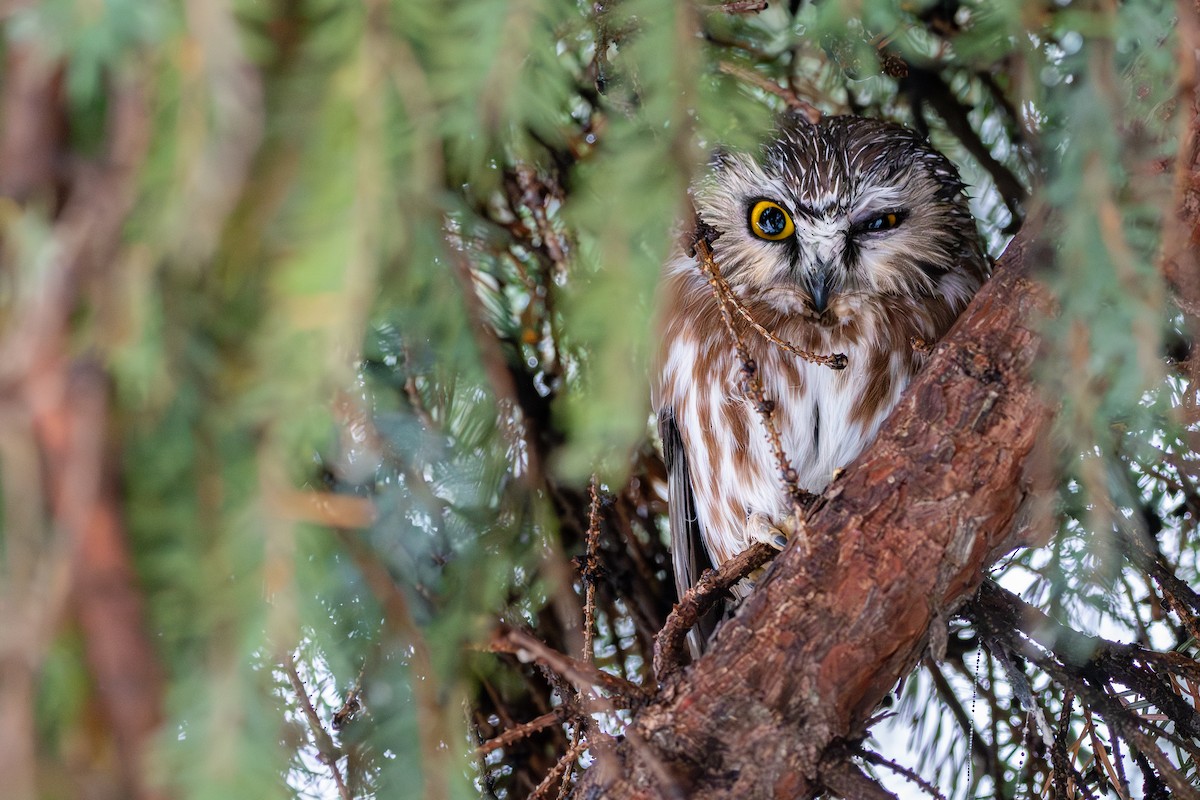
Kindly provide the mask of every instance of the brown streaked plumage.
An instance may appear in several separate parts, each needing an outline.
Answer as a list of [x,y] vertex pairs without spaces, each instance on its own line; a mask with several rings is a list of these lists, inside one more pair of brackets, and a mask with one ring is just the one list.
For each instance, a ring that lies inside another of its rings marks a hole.
[[[955,167],[916,133],[889,123],[853,117],[828,117],[815,124],[800,116],[785,118],[758,160],[744,154],[721,154],[714,160],[712,175],[693,191],[698,219],[718,232],[712,251],[722,274],[756,320],[779,337],[816,354],[846,353],[849,362],[842,372],[803,361],[754,334],[742,319],[737,321],[775,411],[782,442],[803,490],[818,492],[869,443],[926,356],[909,343],[914,336],[931,343],[943,335],[988,275],[989,268]],[[670,517],[677,587],[682,594],[708,563],[718,565],[752,544],[779,532],[757,523],[764,517],[779,527],[790,509],[758,413],[738,389],[739,365],[710,289],[695,262],[681,248],[665,265],[661,297],[661,343],[652,393],[669,473]]]

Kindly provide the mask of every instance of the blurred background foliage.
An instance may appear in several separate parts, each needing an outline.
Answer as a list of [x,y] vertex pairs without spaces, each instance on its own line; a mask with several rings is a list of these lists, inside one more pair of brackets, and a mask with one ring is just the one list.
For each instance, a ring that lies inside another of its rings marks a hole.
[[[657,273],[687,217],[686,189],[716,145],[752,149],[788,105],[895,119],[923,131],[960,166],[993,256],[1029,216],[1053,245],[1057,260],[1039,267],[1060,308],[1044,325],[1046,389],[1061,400],[1058,455],[1061,489],[1049,545],[1013,555],[992,577],[1067,627],[1193,657],[1197,633],[1135,543],[1148,541],[1184,586],[1197,583],[1197,409],[1188,319],[1172,305],[1161,268],[1175,215],[1196,35],[1194,7],[1153,0],[905,0],[722,2],[711,0],[462,0],[455,2],[296,0],[20,0],[0,5],[4,70],[0,87],[0,617],[0,762],[10,797],[554,797],[589,760],[563,678],[514,655],[487,652],[499,620],[637,684],[650,685],[651,644],[674,600],[664,536],[663,470],[649,439],[646,363]],[[955,622],[946,662],[928,662],[902,688],[896,715],[876,729],[873,748],[915,769],[949,796],[1012,798],[1054,787],[1057,796],[1161,797],[1159,769],[1127,752],[1036,663],[1002,663],[966,617]],[[1165,722],[1159,737],[1174,767],[1195,783],[1195,741]],[[1071,752],[1072,787],[1051,778],[1057,740]],[[582,596],[595,590],[595,638],[585,635]],[[628,712],[610,707],[594,725],[616,734]],[[599,525],[589,525],[589,476],[597,476]],[[1112,689],[1155,725],[1147,698]],[[1170,683],[1194,707],[1196,680]],[[540,719],[522,738],[494,737]],[[599,539],[581,562],[589,526]]]

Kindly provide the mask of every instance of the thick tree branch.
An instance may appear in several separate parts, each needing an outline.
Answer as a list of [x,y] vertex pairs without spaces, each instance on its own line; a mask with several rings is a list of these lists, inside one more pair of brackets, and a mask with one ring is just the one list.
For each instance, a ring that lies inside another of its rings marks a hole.
[[988,565],[1020,543],[1018,510],[1032,492],[1033,462],[1052,412],[1031,381],[1030,370],[1040,344],[1030,319],[1047,305],[1043,291],[1025,275],[1034,250],[1022,239],[1011,245],[994,278],[980,292],[901,401],[877,441],[818,500],[807,521],[810,551],[787,548],[734,618],[722,626],[708,654],[664,683],[658,699],[636,716],[631,729],[647,746],[619,748],[620,769],[592,769],[580,783],[575,796],[621,798],[654,795],[649,758],[665,766],[686,795],[693,798],[746,797],[810,798],[851,774],[830,765],[845,743],[861,737],[873,709],[900,677],[910,671],[930,643],[944,635],[945,620],[977,588]]

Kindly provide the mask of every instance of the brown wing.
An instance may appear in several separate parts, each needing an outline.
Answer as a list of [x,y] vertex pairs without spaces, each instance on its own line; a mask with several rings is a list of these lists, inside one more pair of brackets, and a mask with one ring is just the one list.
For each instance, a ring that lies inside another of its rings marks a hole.
[[[688,457],[671,408],[659,411],[659,429],[668,477],[669,522],[671,537],[671,548],[677,594],[680,597],[695,584],[702,572],[712,566],[702,538],[691,486]],[[713,610],[699,621],[695,629],[689,633],[689,645],[693,658],[698,657],[724,612],[723,603],[719,603]]]

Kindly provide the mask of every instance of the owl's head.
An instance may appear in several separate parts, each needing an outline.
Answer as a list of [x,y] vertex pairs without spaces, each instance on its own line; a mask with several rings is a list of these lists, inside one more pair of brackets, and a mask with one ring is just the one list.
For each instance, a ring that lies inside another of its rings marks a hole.
[[956,168],[915,132],[891,123],[850,116],[827,117],[814,124],[802,116],[786,116],[758,160],[745,154],[723,153],[714,159],[712,176],[697,189],[695,200],[700,219],[720,232],[713,251],[731,286],[792,313],[806,313],[827,322],[851,314],[857,305],[880,296],[941,296],[960,309],[986,277],[988,267]]

